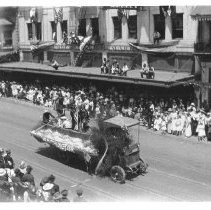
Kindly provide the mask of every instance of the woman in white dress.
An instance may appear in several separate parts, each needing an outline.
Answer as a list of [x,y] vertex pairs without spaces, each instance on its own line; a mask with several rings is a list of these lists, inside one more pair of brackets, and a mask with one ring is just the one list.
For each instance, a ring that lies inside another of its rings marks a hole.
[[188,112],[186,116],[185,127],[185,137],[190,138],[188,137],[192,136],[191,123],[191,116],[189,112]]
[[202,115],[201,117],[200,115],[199,119],[198,124],[196,131],[198,134],[198,141],[204,141],[206,136],[205,129],[205,120]]

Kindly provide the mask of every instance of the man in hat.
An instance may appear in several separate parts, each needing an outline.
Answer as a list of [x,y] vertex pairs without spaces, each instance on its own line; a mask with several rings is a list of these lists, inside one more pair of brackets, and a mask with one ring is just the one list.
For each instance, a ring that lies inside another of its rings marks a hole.
[[55,118],[48,109],[45,109],[43,115],[42,119],[43,118],[42,122],[46,124],[49,123],[51,118],[54,119],[55,119]]
[[4,156],[4,151],[1,147],[0,149],[0,168],[5,168],[5,160],[3,154]]
[[68,190],[65,189],[61,191],[61,197],[60,202],[69,202],[71,201],[67,198],[68,194]]
[[28,165],[27,164],[26,170],[26,174],[24,174],[21,180],[23,181],[21,182],[27,182],[34,186],[35,186],[34,176],[31,174],[32,169],[33,170],[32,166]]
[[86,202],[85,198],[83,196],[83,192],[82,188],[78,188],[76,191],[77,196],[73,199],[73,202]]

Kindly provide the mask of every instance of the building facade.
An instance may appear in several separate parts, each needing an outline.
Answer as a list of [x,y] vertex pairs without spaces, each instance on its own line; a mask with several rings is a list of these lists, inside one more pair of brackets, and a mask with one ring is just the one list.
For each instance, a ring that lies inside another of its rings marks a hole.
[[14,50],[17,50],[19,45],[18,42],[19,42],[19,38],[18,27],[19,29],[18,23],[18,19],[17,15],[18,9],[17,7],[1,7],[0,10],[0,52],[6,52]]
[[[68,65],[73,65],[75,58],[79,51],[77,47],[62,43],[64,31],[68,35],[73,32],[78,35],[83,36],[89,36],[92,32],[97,38],[94,49],[88,53],[84,53],[82,66],[101,66],[102,58],[106,57],[110,60],[117,59],[121,66],[125,62],[130,66],[141,66],[143,62],[149,62],[158,70],[185,71],[194,72],[194,44],[197,38],[197,24],[190,14],[195,8],[191,6],[181,6],[169,7],[149,6],[147,7],[79,7],[47,8],[20,8],[19,15],[19,24],[20,46],[23,52],[23,60],[38,62],[55,59],[59,62]],[[55,42],[54,46],[38,56],[40,58],[33,57],[30,53],[30,45],[37,40],[44,42]],[[132,43],[142,46],[146,48],[150,48],[153,53],[142,52],[138,51],[128,44]],[[154,45],[153,40],[153,33],[158,30],[161,35],[161,43],[159,47]],[[165,45],[173,45],[172,49],[166,49],[166,53],[158,53],[152,49],[162,47]],[[33,21],[33,10],[36,17]],[[168,8],[171,9],[169,14]]]

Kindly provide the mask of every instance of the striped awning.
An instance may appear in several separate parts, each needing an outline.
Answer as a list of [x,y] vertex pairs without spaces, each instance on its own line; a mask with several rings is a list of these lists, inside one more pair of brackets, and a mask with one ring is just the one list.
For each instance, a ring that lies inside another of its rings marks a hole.
[[193,19],[201,21],[211,21],[211,6],[196,6],[194,10],[192,11],[191,15]]

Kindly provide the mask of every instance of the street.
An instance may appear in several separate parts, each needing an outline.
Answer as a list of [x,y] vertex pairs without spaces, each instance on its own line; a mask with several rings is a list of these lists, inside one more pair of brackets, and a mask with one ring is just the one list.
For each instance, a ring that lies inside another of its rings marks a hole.
[[197,143],[197,140],[192,140],[167,135],[163,136],[157,133],[141,128],[141,143],[142,157],[149,165],[148,173],[144,176],[140,176],[131,181],[128,181],[124,184],[113,183],[109,177],[103,178],[92,176],[76,167],[71,167],[61,162],[53,155],[48,146],[37,142],[30,134],[31,129],[36,125],[42,114],[42,108],[26,103],[25,104],[2,98],[0,101],[0,147],[5,148],[10,148],[17,166],[23,160],[34,168],[32,172],[35,177],[37,187],[42,177],[53,173],[56,177],[56,183],[58,183],[61,189],[68,189],[70,200],[75,196],[75,188],[73,185],[83,182],[84,196],[88,201],[211,201],[211,154],[210,156],[211,147],[211,143]]

